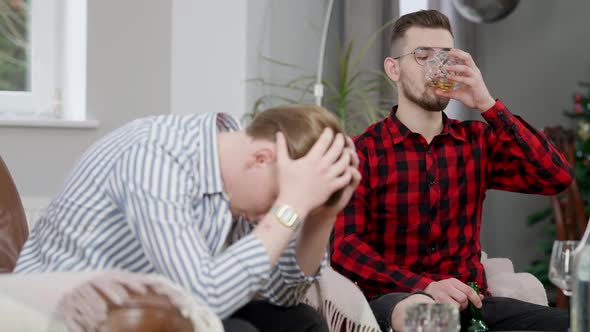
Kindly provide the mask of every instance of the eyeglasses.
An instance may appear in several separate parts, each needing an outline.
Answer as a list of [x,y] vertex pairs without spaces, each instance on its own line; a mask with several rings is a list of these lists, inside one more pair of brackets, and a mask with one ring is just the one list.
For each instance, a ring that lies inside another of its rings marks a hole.
[[409,53],[401,55],[393,58],[396,60],[408,55],[413,54],[416,62],[422,66],[431,58],[438,52],[443,51],[447,52],[451,50],[451,48],[431,47],[417,47],[415,50]]

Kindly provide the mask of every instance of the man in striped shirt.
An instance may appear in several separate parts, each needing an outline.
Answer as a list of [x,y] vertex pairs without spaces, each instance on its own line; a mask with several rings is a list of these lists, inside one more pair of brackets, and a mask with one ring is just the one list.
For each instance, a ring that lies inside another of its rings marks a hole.
[[211,113],[182,116],[168,115],[139,119],[111,133],[96,143],[84,154],[56,197],[36,224],[19,258],[15,273],[112,269],[161,274],[190,290],[198,300],[212,308],[224,320],[225,330],[246,331],[326,331],[325,322],[310,308],[299,303],[311,283],[319,277],[319,272],[326,263],[325,250],[338,212],[344,207],[360,180],[357,157],[351,140],[343,135],[337,120],[324,109],[313,106],[287,106],[268,110],[257,115],[247,129],[241,131],[237,122],[228,115]]

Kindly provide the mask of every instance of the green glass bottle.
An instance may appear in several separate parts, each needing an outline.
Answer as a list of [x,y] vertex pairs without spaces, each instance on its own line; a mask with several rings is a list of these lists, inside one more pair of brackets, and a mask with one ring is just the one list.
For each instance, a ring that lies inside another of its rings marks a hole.
[[[478,309],[474,304],[470,302],[469,305],[470,314],[471,316],[470,325],[467,330],[469,332],[485,332],[489,330],[482,318],[481,309]],[[477,282],[469,282],[468,284],[479,296],[479,290]]]

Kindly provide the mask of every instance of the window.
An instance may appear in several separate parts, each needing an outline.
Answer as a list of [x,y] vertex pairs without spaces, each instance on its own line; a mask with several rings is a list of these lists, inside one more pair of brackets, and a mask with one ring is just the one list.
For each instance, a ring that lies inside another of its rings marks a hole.
[[25,8],[15,1],[1,1],[0,6],[1,20],[0,29],[0,90],[5,91],[22,91],[28,89],[27,74],[27,55],[26,48],[28,27],[27,26],[28,16]]
[[0,119],[44,119],[85,120],[85,103],[86,87],[85,83],[86,59],[86,0],[0,0]]

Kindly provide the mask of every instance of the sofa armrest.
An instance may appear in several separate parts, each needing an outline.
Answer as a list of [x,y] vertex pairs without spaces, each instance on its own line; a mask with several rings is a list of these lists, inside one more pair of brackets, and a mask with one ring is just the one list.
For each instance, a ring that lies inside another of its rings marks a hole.
[[488,278],[500,273],[515,273],[513,263],[509,259],[505,258],[486,258],[481,260],[482,264],[484,267],[486,275]]
[[488,258],[486,253],[482,251],[482,257],[481,261],[484,267],[488,284],[488,290],[494,296],[512,298],[531,303],[547,306],[548,303],[546,291],[541,282],[530,273],[515,273],[512,262],[506,258]]
[[529,273],[497,273],[488,279],[488,289],[493,296],[512,298],[531,303],[547,306],[548,302],[546,290],[540,281],[536,277]]

